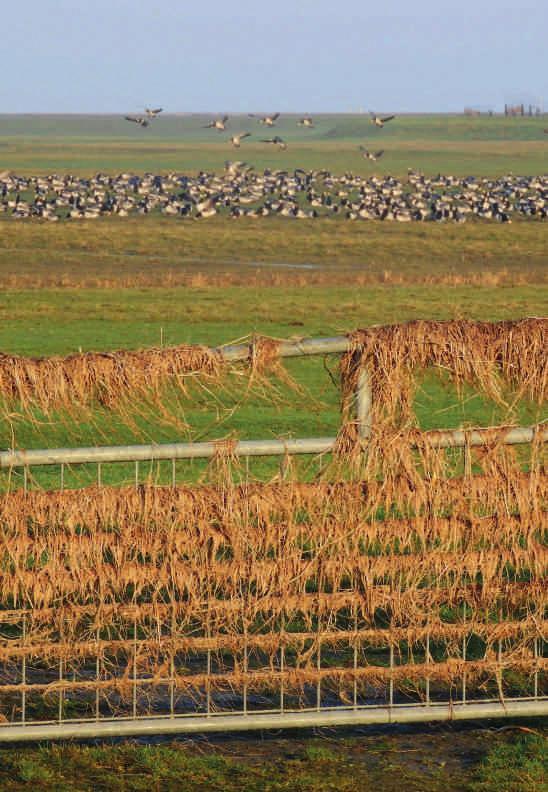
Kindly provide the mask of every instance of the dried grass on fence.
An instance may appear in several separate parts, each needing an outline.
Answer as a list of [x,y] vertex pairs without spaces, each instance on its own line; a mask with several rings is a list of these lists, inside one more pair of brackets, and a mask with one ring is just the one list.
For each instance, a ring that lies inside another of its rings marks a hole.
[[[510,388],[539,401],[545,400],[548,386],[548,364],[545,351],[548,346],[548,319],[527,319],[522,321],[486,323],[460,320],[449,322],[419,322],[360,330],[350,335],[354,350],[343,359],[342,373],[347,388],[354,386],[358,370],[364,365],[369,371],[377,404],[380,400],[391,415],[410,416],[413,393],[412,373],[433,365],[447,372],[457,384],[471,383],[499,402],[504,401],[504,392]],[[7,407],[26,412],[35,409],[47,412],[62,409],[70,411],[95,404],[113,407],[136,405],[140,400],[151,401],[165,411],[160,395],[168,384],[184,391],[188,378],[201,376],[219,386],[227,370],[218,351],[198,346],[181,346],[171,348],[103,353],[89,352],[66,357],[30,358],[4,354],[0,356],[0,396]],[[282,371],[277,354],[278,341],[257,338],[251,341],[248,362],[251,374],[257,379],[258,373],[281,376]]]
[[382,327],[374,327],[356,331],[350,335],[353,348],[342,360],[341,369],[346,394],[355,393],[359,372],[364,369],[369,374],[373,396],[373,422],[388,418],[400,424],[413,423],[413,403],[416,372],[432,367],[451,379],[458,387],[468,383],[499,404],[506,404],[509,389],[514,390],[513,400],[526,397],[541,403],[547,400],[548,392],[548,319],[534,318],[517,321],[485,322],[463,320],[447,321],[418,321]]
[[[413,477],[408,470],[386,482],[249,484],[185,487],[92,488],[78,491],[11,493],[0,501],[1,550],[0,615],[0,690],[4,696],[24,690],[49,696],[60,691],[81,696],[88,690],[128,698],[138,684],[140,695],[169,683],[182,696],[200,696],[205,685],[219,690],[271,690],[281,684],[298,696],[312,683],[335,689],[344,700],[350,684],[381,685],[390,679],[402,689],[425,678],[451,685],[462,672],[462,641],[481,641],[481,655],[466,665],[468,685],[494,684],[502,691],[504,671],[525,675],[538,674],[546,665],[536,654],[548,598],[544,584],[548,556],[542,542],[548,504],[548,477],[538,454],[528,472],[523,472],[509,449],[497,446],[469,450],[474,464],[484,464],[484,473],[425,479],[421,464]],[[45,674],[62,660],[68,675],[61,683],[44,680],[22,683],[19,676],[22,659]],[[398,663],[392,671],[367,659],[369,649],[390,647],[397,653]],[[425,457],[431,468],[446,472],[444,451],[435,450]],[[427,641],[442,647],[440,658],[424,663]],[[204,672],[207,652],[216,659],[213,679]],[[356,670],[344,665],[356,650],[360,654]],[[97,679],[90,679],[90,662],[104,669]],[[289,665],[281,670],[278,659],[283,646]],[[320,650],[329,661],[325,668],[316,666]]]

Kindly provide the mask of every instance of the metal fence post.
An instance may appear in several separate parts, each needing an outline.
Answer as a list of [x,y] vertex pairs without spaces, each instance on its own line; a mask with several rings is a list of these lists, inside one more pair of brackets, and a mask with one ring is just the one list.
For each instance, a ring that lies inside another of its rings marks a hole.
[[371,413],[372,407],[372,398],[371,379],[369,373],[366,368],[361,368],[358,375],[356,398],[356,414],[359,436],[362,440],[366,440],[370,438],[372,427],[372,417]]

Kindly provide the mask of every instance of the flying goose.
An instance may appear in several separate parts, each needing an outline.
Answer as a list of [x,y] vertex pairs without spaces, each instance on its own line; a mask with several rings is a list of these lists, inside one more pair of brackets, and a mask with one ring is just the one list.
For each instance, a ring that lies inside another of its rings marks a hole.
[[309,116],[305,116],[298,121],[297,124],[306,128],[313,128],[314,126],[313,119]]
[[247,171],[253,170],[253,166],[249,165],[245,162],[239,161],[230,161],[226,160],[225,163],[225,170],[229,176],[235,176]]
[[241,144],[241,140],[252,135],[248,132],[244,132],[242,133],[235,134],[231,136],[230,141],[235,148],[239,148]]
[[162,111],[164,109],[160,108],[154,109],[149,108],[145,108],[145,112],[148,118],[153,119],[157,117]]
[[384,124],[396,117],[393,115],[382,117],[378,116],[371,111],[370,113],[372,122],[376,127],[383,128]]
[[[275,122],[279,117],[280,113],[276,113],[264,116],[259,118],[259,123],[266,126],[271,127],[275,126]],[[256,117],[255,114],[248,114],[249,117]]]
[[287,148],[287,144],[285,143],[281,137],[277,136],[274,137],[269,139],[262,139],[260,142],[277,145],[281,150],[285,150]]
[[139,124],[141,127],[145,128],[149,126],[149,121],[147,118],[139,116],[124,116],[125,120]]
[[226,123],[228,120],[228,116],[226,115],[221,118],[218,118],[213,120],[202,128],[211,128],[216,129],[219,131],[224,131],[226,128]]
[[372,152],[368,150],[364,147],[360,145],[359,148],[362,152],[362,156],[366,159],[373,161],[377,161],[383,154],[385,150],[381,150],[376,152]]

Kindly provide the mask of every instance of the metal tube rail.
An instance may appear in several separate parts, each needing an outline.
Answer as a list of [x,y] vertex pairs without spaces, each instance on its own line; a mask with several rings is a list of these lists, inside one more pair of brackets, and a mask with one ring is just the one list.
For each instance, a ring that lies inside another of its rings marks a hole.
[[[226,445],[235,456],[246,457],[307,454],[321,454],[333,451],[336,441],[335,437],[235,441],[230,447],[226,441],[215,441],[138,445],[22,450],[11,450],[0,452],[0,468],[23,467],[42,465],[77,464],[111,462],[157,461],[161,460],[211,458]],[[493,428],[488,429],[430,431],[422,433],[432,448],[441,448],[483,445],[493,438]],[[530,443],[534,439],[536,427],[514,427],[497,436],[497,441],[509,445]],[[544,442],[548,441],[548,425],[539,430],[540,440]]]
[[84,739],[100,737],[149,736],[174,733],[200,734],[204,733],[244,731],[267,729],[332,727],[339,726],[379,725],[494,718],[535,717],[545,716],[548,712],[548,699],[532,700],[515,700],[508,699],[504,701],[470,702],[465,704],[453,702],[386,706],[367,705],[362,707],[264,713],[211,713],[207,715],[183,715],[85,721],[65,721],[59,723],[0,725],[0,742],[33,741],[47,739]]
[[[353,347],[350,339],[345,336],[338,336],[334,337],[322,337],[309,339],[281,341],[276,353],[281,357],[293,357],[330,354],[340,354],[348,351]],[[253,341],[243,344],[221,346],[214,349],[228,362],[248,359],[253,346]]]

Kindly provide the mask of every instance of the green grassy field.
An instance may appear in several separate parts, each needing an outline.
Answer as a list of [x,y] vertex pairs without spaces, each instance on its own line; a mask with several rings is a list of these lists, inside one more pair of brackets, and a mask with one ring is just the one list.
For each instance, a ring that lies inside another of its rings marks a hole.
[[125,218],[107,217],[96,220],[52,224],[34,220],[13,222],[0,219],[0,287],[38,288],[46,286],[113,286],[235,285],[270,285],[310,287],[315,285],[350,284],[417,285],[421,283],[507,285],[548,283],[548,257],[545,222],[526,221],[505,225],[492,222],[457,224],[348,223],[331,217],[305,222],[276,217],[233,221],[223,216],[200,222],[153,216]]
[[[259,126],[256,119],[233,115],[225,133],[203,129],[210,115],[162,116],[144,130],[117,116],[0,116],[0,169],[7,168],[23,173],[71,171],[80,173],[183,170],[192,172],[222,168],[226,159],[244,159],[258,168],[328,168],[335,172],[406,174],[408,168],[419,169],[430,175],[440,172],[458,175],[495,176],[510,172],[537,175],[546,172],[548,142],[543,132],[547,118],[472,117],[445,115],[407,115],[398,117],[381,129],[374,128],[368,115],[318,115],[313,130],[297,128],[298,116],[282,115],[273,131]],[[357,148],[359,143],[386,150],[381,163],[365,163]],[[287,151],[274,151],[257,141],[272,136],[272,131],[289,142]],[[235,151],[228,142],[231,133],[247,129],[254,135]]]
[[[25,355],[44,355],[189,342],[219,345],[256,333],[283,338],[342,333],[363,326],[425,318],[472,318],[492,320],[548,314],[546,225],[539,222],[517,222],[505,227],[486,222],[452,225],[347,224],[333,219],[302,224],[274,218],[258,223],[217,218],[205,224],[150,217],[76,223],[0,222],[0,351]],[[287,738],[225,742],[221,745],[28,748],[0,751],[1,789],[236,790],[398,790],[404,782],[410,790],[526,791],[543,788],[544,735],[434,730],[423,735],[360,735],[347,739]],[[379,132],[361,116],[319,116],[314,132],[297,130],[295,118],[283,118],[276,131],[290,141],[287,152],[267,151],[254,142],[235,153],[222,135],[201,129],[205,116],[160,118],[149,130],[140,130],[115,117],[0,117],[0,167],[25,173],[221,169],[225,159],[244,159],[260,168],[328,167],[336,172],[405,174],[407,167],[436,172],[495,176],[512,171],[525,174],[546,174],[548,137],[541,134],[546,119],[467,118],[455,116],[402,116]],[[335,432],[339,422],[338,393],[320,359],[289,363],[289,370],[312,394],[311,400],[283,390],[279,407],[256,395],[234,412],[235,397],[225,397],[217,413],[198,403],[188,413],[194,437],[254,437],[323,435]],[[179,427],[145,415],[132,430],[108,412],[99,410],[76,426],[61,415],[29,421],[15,412],[3,418],[1,446],[29,447],[187,439]],[[427,377],[415,401],[418,418],[423,428],[494,423],[503,417],[499,408],[469,391],[464,401],[434,377]],[[385,158],[374,169],[358,156],[358,143],[386,148]],[[523,422],[547,419],[547,411],[522,404],[515,417]],[[235,118],[230,131],[247,128],[263,136],[253,119]],[[104,471],[105,482],[130,480],[131,470]],[[43,486],[57,486],[55,469],[38,482]],[[181,477],[196,478],[200,470],[181,470]],[[85,477],[74,478],[74,486],[87,483]]]

